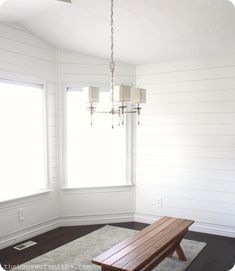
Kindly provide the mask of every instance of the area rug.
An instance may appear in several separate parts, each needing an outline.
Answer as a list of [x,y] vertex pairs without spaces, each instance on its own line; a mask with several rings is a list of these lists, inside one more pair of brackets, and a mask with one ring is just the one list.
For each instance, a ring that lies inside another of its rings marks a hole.
[[[74,270],[89,271],[97,271],[101,270],[99,266],[91,264],[91,259],[92,259],[113,246],[136,233],[136,231],[124,228],[111,226],[107,225],[102,228],[53,250],[13,269],[14,270],[29,270],[36,271],[42,270],[51,271],[66,270],[70,271]],[[174,254],[172,258],[167,258],[153,270],[155,271],[182,271],[187,269],[187,268],[198,255],[206,245],[205,243],[188,240],[184,239],[181,243],[187,258],[187,262],[180,262]]]

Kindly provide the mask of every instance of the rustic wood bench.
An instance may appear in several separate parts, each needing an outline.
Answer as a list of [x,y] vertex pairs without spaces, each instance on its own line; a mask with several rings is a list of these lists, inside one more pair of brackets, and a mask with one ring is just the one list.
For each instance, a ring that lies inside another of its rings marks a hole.
[[168,217],[163,217],[163,218],[152,224],[108,250],[92,260],[92,263],[102,266],[102,271],[114,270],[135,271],[144,271],[151,270],[167,257],[171,257],[175,251],[180,260],[186,261],[185,255],[180,245],[180,243],[184,236],[187,232],[190,225],[194,224],[194,221],[184,219]]

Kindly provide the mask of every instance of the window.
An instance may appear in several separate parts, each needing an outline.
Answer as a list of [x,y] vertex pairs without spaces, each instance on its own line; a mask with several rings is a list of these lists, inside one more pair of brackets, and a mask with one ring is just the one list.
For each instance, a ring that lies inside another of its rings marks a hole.
[[0,201],[3,201],[31,194],[38,192],[46,188],[44,164],[44,149],[43,114],[43,96],[42,89],[35,87],[4,83],[0,82],[0,126],[1,124],[0,136]]
[[[127,173],[126,166],[127,162],[126,155],[127,152],[126,141],[127,136],[126,127],[120,126],[116,126],[113,130],[111,127],[111,114],[94,114],[93,119],[93,126],[90,125],[90,116],[83,99],[83,95],[82,91],[75,91],[69,90],[67,93],[67,151],[67,187],[93,187],[123,185],[127,184],[126,171]],[[109,105],[109,92],[101,92],[100,96],[100,100],[104,101]],[[107,110],[104,105],[100,105],[96,110]]]

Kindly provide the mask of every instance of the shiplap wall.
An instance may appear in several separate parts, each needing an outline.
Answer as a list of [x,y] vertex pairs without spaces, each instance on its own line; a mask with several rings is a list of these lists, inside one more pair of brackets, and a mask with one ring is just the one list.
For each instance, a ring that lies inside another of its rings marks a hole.
[[[49,193],[32,197],[6,202],[0,204],[0,247],[8,245],[15,238],[25,239],[31,235],[35,235],[35,231],[48,230],[50,226],[59,215],[58,201],[58,184],[56,180],[57,174],[57,160],[56,137],[56,50],[52,47],[27,31],[27,30],[16,25],[10,25],[0,24],[0,78],[22,82],[43,83],[46,89],[46,99],[48,142],[48,174],[49,188],[53,191]],[[25,219],[22,223],[18,221],[18,208],[24,208],[24,213]],[[5,180],[0,180],[1,184]]]
[[[84,224],[105,222],[133,220],[133,215],[135,203],[134,187],[125,187],[127,188],[93,189],[63,190],[61,194],[61,215],[69,225],[79,223]],[[69,52],[64,50],[59,50],[58,57],[59,87],[60,85],[59,117],[60,137],[59,158],[61,186],[65,186],[64,161],[65,154],[64,149],[64,90],[65,86],[74,86],[83,87],[89,85],[104,87],[108,89],[110,77],[109,68],[109,61],[104,59],[99,58],[76,53]],[[135,72],[134,66],[119,63],[116,68],[117,72],[116,71],[115,81],[124,84],[133,84]]]
[[[164,215],[170,215],[191,218],[197,220],[197,229],[221,234],[234,235],[235,217],[235,162],[235,133],[234,129],[235,119],[235,56],[148,65],[137,67],[137,84],[148,89],[148,104],[143,107],[142,123],[137,132],[137,172],[136,219],[140,221],[148,221]],[[7,241],[19,237],[23,239],[39,231],[55,227],[56,218],[63,216],[63,225],[132,220],[135,204],[135,190],[132,188],[80,190],[60,190],[59,180],[64,185],[64,127],[63,112],[64,108],[63,91],[65,86],[108,85],[109,71],[107,60],[60,50],[57,58],[55,49],[19,26],[0,24],[0,78],[46,84],[47,92],[48,127],[49,183],[52,193],[0,204],[0,246],[6,246]],[[131,84],[135,82],[135,73],[132,65],[118,64],[116,82]],[[17,222],[17,211],[22,206],[25,211],[25,222]],[[156,207],[156,203],[159,197],[163,199],[163,208]],[[58,86],[58,98],[56,91],[56,82]],[[58,167],[60,169],[58,179],[57,174]],[[57,154],[57,138],[59,147]]]
[[[143,107],[142,124],[137,131],[137,146],[136,151],[137,167],[136,178],[137,184],[136,207],[136,219],[140,221],[151,221],[155,216],[160,217],[166,215],[193,219],[197,222],[192,229],[214,233],[235,236],[235,56],[204,59],[138,66],[136,70],[137,85],[148,89],[148,103]],[[157,206],[158,199],[162,199],[162,208]]]
[[[85,224],[93,223],[132,220],[134,209],[134,189],[129,187],[116,189],[84,190],[75,191],[65,190],[61,191],[60,187],[64,185],[63,170],[64,163],[63,156],[64,129],[63,110],[63,92],[65,86],[81,86],[93,84],[108,87],[109,77],[108,61],[101,59],[56,49],[30,33],[25,29],[17,25],[0,24],[0,78],[16,81],[34,83],[43,83],[46,88],[46,95],[48,155],[48,177],[50,192],[46,194],[0,203],[0,248],[35,235],[41,232],[54,228],[59,225]],[[117,67],[118,73],[117,80],[124,83],[132,84],[134,81],[134,67],[126,64],[119,64]],[[24,208],[24,213],[25,219],[22,223],[18,221],[18,208]]]

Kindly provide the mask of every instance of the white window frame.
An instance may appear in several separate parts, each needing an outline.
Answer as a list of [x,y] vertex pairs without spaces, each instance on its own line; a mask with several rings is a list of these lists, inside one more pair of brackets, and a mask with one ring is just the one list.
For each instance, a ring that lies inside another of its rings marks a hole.
[[41,190],[20,196],[7,199],[0,202],[1,206],[0,210],[9,207],[13,207],[19,204],[19,200],[22,203],[29,202],[43,198],[53,190],[50,188],[49,177],[49,155],[48,132],[48,112],[47,85],[46,81],[41,80],[36,78],[27,78],[19,76],[20,77],[6,76],[2,75],[0,78],[1,83],[11,84],[23,86],[35,87],[41,89],[42,93],[43,103],[42,109],[43,127],[43,144],[44,148],[43,150],[44,156],[43,154],[44,166],[44,179],[45,189],[41,189]]
[[[104,186],[100,185],[89,187],[68,187],[67,162],[67,104],[67,95],[68,89],[75,88],[77,89],[72,91],[82,91],[82,88],[90,84],[89,83],[82,85],[76,84],[70,85],[65,83],[62,88],[63,90],[62,96],[63,102],[63,121],[64,125],[63,136],[63,154],[62,152],[63,160],[63,171],[62,190],[64,190],[66,194],[81,193],[88,191],[98,192],[107,191],[113,191],[114,188],[121,189],[119,188],[128,189],[135,185],[135,173],[134,175],[135,169],[134,149],[135,143],[135,127],[136,123],[134,114],[127,114],[126,125],[126,183],[122,185],[116,185]],[[97,86],[103,91],[108,91],[108,87],[103,85],[95,84]]]

